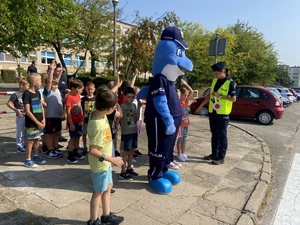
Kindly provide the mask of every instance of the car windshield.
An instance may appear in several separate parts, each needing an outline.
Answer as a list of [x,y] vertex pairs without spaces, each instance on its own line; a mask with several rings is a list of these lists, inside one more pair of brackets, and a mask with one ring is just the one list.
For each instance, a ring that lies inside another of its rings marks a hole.
[[280,99],[281,99],[281,95],[273,89],[270,89],[271,92],[275,98]]

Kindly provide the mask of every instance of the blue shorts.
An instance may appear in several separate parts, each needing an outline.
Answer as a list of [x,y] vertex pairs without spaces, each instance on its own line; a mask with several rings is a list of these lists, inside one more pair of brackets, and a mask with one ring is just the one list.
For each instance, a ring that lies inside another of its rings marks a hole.
[[130,134],[122,135],[122,137],[124,144],[124,151],[131,151],[133,149],[137,148],[138,136],[138,134],[136,133],[134,134]]
[[[71,139],[73,138],[77,138],[81,136],[82,134],[82,125],[79,125],[79,123],[74,123],[75,127],[75,130],[73,131],[72,132],[69,128],[69,134]],[[69,125],[68,123],[68,127],[70,127]]]
[[110,166],[107,171],[97,173],[95,172],[91,172],[93,185],[94,192],[105,192],[107,189],[108,185],[113,183],[112,180],[112,167]]

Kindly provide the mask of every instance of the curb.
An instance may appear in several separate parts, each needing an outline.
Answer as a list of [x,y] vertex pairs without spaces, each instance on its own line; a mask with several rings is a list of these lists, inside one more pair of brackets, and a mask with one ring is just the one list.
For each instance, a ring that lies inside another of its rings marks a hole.
[[243,209],[241,217],[237,221],[236,225],[252,225],[257,224],[258,219],[257,216],[260,208],[262,204],[268,190],[270,184],[271,178],[271,164],[269,148],[264,140],[252,133],[238,126],[234,125],[230,123],[230,125],[247,133],[257,139],[260,143],[262,148],[263,158],[262,168],[260,177],[253,191]]

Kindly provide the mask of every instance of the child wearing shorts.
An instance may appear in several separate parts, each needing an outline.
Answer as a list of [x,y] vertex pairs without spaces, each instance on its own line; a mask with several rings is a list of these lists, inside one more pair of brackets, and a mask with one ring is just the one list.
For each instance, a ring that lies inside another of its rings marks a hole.
[[[29,84],[29,88],[24,93],[22,97],[23,102],[26,115],[25,116],[25,124],[27,137],[26,152],[26,157],[25,161],[24,166],[30,168],[37,168],[36,162],[38,164],[44,164],[47,162],[38,155],[39,143],[42,132],[45,126],[45,119],[44,110],[42,106],[40,93],[38,90],[42,84],[41,75],[34,73],[28,74],[27,80]],[[34,154],[31,160],[31,152],[34,148]]]
[[[112,113],[117,102],[117,95],[105,86],[100,86],[97,90],[95,98],[95,110],[91,112],[90,118],[87,129],[90,143],[88,159],[91,170],[93,185],[93,192],[90,204],[90,218],[87,222],[88,225],[111,224],[119,224],[124,221],[124,217],[115,215],[110,212],[110,193],[113,185],[112,178],[112,168],[111,164],[121,167],[123,165],[123,161],[121,157],[112,157],[112,139],[109,122],[106,115],[111,114]],[[100,219],[98,217],[98,213],[100,202],[102,202],[102,215]]]
[[130,87],[126,87],[124,91],[124,95],[126,102],[121,105],[123,116],[121,119],[121,137],[124,143],[124,150],[122,155],[124,162],[119,178],[125,180],[132,180],[132,177],[137,177],[140,175],[134,171],[131,166],[133,158],[134,151],[138,146],[137,120],[138,118],[136,106],[133,102],[135,98],[135,92],[134,88]]
[[87,145],[87,127],[89,119],[89,117],[91,112],[94,108],[95,97],[94,94],[95,90],[95,86],[93,82],[87,82],[85,88],[85,90],[87,94],[83,97],[82,98],[82,106],[84,118],[83,131],[82,136],[83,148],[82,155],[86,155],[88,150]]
[[67,123],[69,130],[70,139],[68,143],[68,154],[67,161],[70,163],[78,163],[77,159],[84,159],[84,156],[83,156],[78,152],[79,142],[80,137],[82,134],[83,117],[83,113],[81,104],[81,100],[80,93],[82,92],[83,84],[79,79],[72,78],[69,82],[70,92],[67,96],[65,102],[67,114]]

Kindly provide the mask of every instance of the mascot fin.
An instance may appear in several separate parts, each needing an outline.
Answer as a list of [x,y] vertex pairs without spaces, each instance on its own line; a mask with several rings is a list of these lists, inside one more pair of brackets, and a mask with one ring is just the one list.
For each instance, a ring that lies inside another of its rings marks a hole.
[[174,171],[168,171],[161,177],[168,180],[173,184],[171,185],[176,185],[180,184],[181,178],[180,174],[178,172]]
[[160,178],[156,180],[149,180],[149,186],[156,192],[162,194],[167,194],[171,192],[172,192],[172,184],[169,180],[162,178]]

